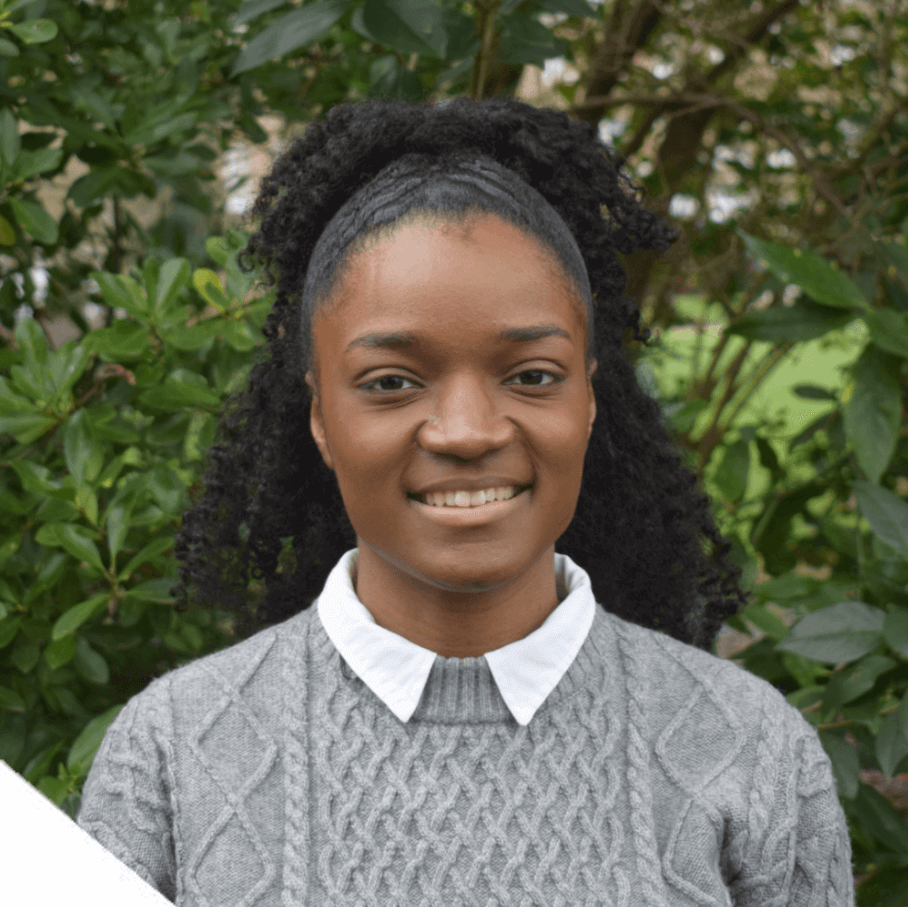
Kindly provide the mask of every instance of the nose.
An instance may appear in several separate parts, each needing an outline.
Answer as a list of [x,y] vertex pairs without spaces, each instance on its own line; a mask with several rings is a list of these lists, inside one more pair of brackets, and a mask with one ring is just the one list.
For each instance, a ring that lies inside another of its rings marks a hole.
[[447,382],[436,399],[434,413],[420,428],[419,439],[422,447],[432,453],[455,455],[467,459],[475,459],[487,451],[505,447],[513,439],[514,425],[506,416],[502,401],[478,376],[462,375]]

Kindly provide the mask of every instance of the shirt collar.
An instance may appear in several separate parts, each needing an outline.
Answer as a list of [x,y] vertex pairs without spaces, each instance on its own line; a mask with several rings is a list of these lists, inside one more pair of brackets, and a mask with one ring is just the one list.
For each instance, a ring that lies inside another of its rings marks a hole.
[[[358,562],[359,549],[355,548],[344,553],[330,573],[317,603],[318,615],[329,638],[353,670],[402,722],[408,722],[418,705],[437,654],[379,625],[356,595],[351,574]],[[564,597],[542,625],[526,637],[485,654],[498,689],[515,720],[522,725],[527,724],[570,667],[588,634],[594,618],[596,604],[589,575],[567,555],[554,553],[554,566],[559,597]]]

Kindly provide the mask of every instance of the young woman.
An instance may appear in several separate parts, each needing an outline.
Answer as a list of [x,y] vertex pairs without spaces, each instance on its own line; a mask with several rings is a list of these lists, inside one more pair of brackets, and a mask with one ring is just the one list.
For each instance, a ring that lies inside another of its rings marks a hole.
[[722,621],[747,600],[703,497],[622,351],[625,330],[645,343],[615,252],[667,248],[675,233],[650,215],[591,126],[507,98],[440,105],[377,101],[337,106],[293,143],[264,182],[254,211],[264,219],[244,253],[260,258],[279,292],[265,329],[270,350],[221,422],[201,495],[185,517],[176,549],[182,565],[177,597],[236,610],[241,642],[156,679],[112,723],[85,784],[79,824],[176,904],[197,907],[340,905],[762,905],[854,904],[850,845],[829,762],[812,727],[770,684],[709,653]]

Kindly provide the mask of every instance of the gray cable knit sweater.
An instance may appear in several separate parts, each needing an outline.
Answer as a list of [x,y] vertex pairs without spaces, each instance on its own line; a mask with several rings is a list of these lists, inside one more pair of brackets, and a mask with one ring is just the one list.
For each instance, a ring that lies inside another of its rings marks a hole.
[[607,614],[600,606],[578,657],[526,727],[517,724],[498,692],[487,661],[436,658],[418,709],[408,723],[399,721],[342,660],[312,607],[282,624],[158,678],[128,702],[108,731],[86,782],[78,824],[180,907],[250,907],[500,905],[654,907],[706,905],[843,907],[854,904],[850,844],[830,765],[813,728],[770,685],[732,663]]

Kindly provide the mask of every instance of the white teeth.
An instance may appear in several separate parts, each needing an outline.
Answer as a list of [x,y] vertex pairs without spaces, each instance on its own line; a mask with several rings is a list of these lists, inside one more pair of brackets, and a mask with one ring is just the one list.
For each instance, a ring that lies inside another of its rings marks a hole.
[[507,500],[513,497],[517,492],[516,486],[491,488],[473,493],[465,491],[427,493],[424,497],[424,502],[431,506],[443,506],[467,508],[477,506],[498,500]]

